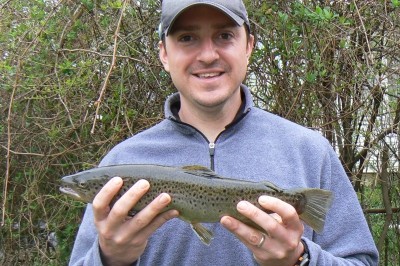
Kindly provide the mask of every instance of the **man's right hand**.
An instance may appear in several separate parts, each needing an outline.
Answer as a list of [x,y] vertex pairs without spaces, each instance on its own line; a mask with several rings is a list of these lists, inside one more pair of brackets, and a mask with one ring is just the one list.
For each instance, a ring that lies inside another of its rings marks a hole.
[[161,194],[142,210],[133,217],[129,217],[128,213],[148,190],[150,186],[149,182],[145,180],[141,180],[136,183],[110,208],[110,203],[121,187],[124,181],[119,177],[114,177],[105,185],[93,200],[93,208],[95,223],[98,232],[100,248],[103,262],[104,265],[130,265],[137,260],[144,251],[149,237],[157,229],[167,221],[178,216],[178,211],[174,210],[163,212],[162,211],[171,201],[171,197],[165,193]]

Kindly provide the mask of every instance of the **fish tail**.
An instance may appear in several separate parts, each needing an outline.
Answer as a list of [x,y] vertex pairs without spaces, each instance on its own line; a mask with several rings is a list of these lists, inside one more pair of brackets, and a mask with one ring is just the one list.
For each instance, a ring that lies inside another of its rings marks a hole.
[[324,227],[327,212],[331,206],[333,197],[332,196],[332,192],[327,190],[317,189],[305,189],[298,192],[302,193],[305,197],[305,203],[303,211],[299,216],[303,221],[311,227],[318,233],[321,233]]

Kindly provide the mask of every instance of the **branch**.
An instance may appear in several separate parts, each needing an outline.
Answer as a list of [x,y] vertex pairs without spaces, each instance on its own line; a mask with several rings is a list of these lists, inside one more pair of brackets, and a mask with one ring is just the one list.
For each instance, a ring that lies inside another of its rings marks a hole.
[[11,137],[11,133],[12,109],[14,101],[16,90],[18,86],[21,66],[21,62],[19,57],[17,64],[16,72],[13,87],[12,94],[11,94],[9,106],[7,120],[7,141],[6,164],[6,170],[5,174],[3,194],[2,213],[2,218],[0,226],[3,227],[5,224],[6,205],[7,201],[8,184],[10,176],[10,171],[11,155],[10,150],[11,152],[11,141],[12,141]]
[[94,145],[101,145],[106,143],[110,141],[110,139],[106,139],[106,140],[99,141],[91,143],[84,145],[75,145],[78,147],[74,148],[71,148],[71,147],[63,149],[63,150],[64,151],[52,154],[35,153],[19,152],[8,149],[6,146],[0,145],[0,147],[7,150],[10,154],[17,155],[37,157],[44,157],[53,158],[64,155],[68,153],[73,153],[81,150],[85,150],[88,147]]
[[[42,27],[38,31],[35,36],[32,40],[18,57],[17,62],[15,78],[11,95],[8,112],[7,121],[7,142],[6,165],[6,170],[5,174],[3,194],[2,211],[2,216],[0,226],[2,228],[5,224],[5,218],[7,203],[8,183],[10,178],[11,160],[11,146],[12,140],[11,136],[12,112],[16,91],[19,86],[20,72],[23,67],[23,62],[20,60],[23,59],[30,49],[32,47],[36,44],[40,35],[44,30],[47,23],[56,13],[56,8],[51,12],[44,22]],[[57,3],[57,6],[61,5],[64,0],[62,0]],[[4,8],[2,7],[9,2],[7,2],[0,8]]]
[[67,52],[85,52],[92,53],[99,56],[104,57],[113,57],[115,56],[117,58],[128,59],[134,61],[143,63],[143,60],[137,59],[132,57],[121,55],[111,55],[99,53],[99,52],[87,49],[60,49],[60,51]]
[[360,13],[359,9],[355,0],[353,0],[353,2],[357,12],[357,14],[360,20],[364,35],[365,35],[367,45],[369,54],[369,56],[366,56],[366,62],[369,69],[370,67],[369,60],[373,64],[374,64],[373,55],[371,51],[371,49],[367,32],[362,18]]
[[[387,211],[387,209],[381,208],[379,209],[370,209],[364,210],[364,213],[373,214],[379,214],[386,213]],[[391,211],[392,213],[396,213],[400,212],[400,208],[392,208]]]
[[5,2],[0,6],[0,11],[2,9],[7,5],[8,5],[9,2],[11,2],[11,0],[9,0]]
[[46,156],[45,154],[33,153],[17,152],[10,149],[10,146],[5,147],[7,146],[0,145],[0,147],[1,147],[7,151],[7,153],[13,154],[16,155],[33,156],[45,157]]
[[362,158],[366,156],[370,148],[378,142],[383,139],[389,134],[399,134],[398,129],[400,125],[400,98],[398,98],[397,101],[397,108],[396,108],[394,121],[392,126],[381,132],[375,139],[370,142],[355,156],[353,161],[352,164],[353,164]]
[[78,20],[82,15],[84,10],[84,6],[83,4],[79,4],[79,5],[75,11],[74,12],[71,18],[64,27],[62,32],[61,35],[59,43],[59,48],[61,48],[64,46],[65,40],[64,35],[65,37],[65,33],[69,27],[73,26],[77,19]]
[[387,232],[393,216],[391,202],[390,198],[389,181],[388,173],[387,168],[388,168],[389,152],[388,147],[385,145],[382,156],[382,167],[380,175],[382,187],[382,194],[383,202],[385,209],[385,222],[383,227],[382,232],[377,245],[378,251],[382,251],[384,242],[387,235]]
[[94,118],[93,125],[91,130],[91,134],[94,134],[97,119],[101,105],[107,86],[109,80],[113,70],[115,67],[116,63],[117,55],[116,56],[118,45],[118,38],[121,24],[122,20],[127,4],[128,0],[125,0],[121,9],[120,16],[118,22],[117,27],[114,34],[114,47],[112,61],[108,72],[102,86],[99,97],[95,103],[96,107],[96,110]]
[[397,127],[397,125],[393,125],[393,126],[387,129],[382,132],[372,141],[365,147],[355,156],[353,161],[352,164],[353,164],[362,158],[366,157],[366,156],[368,152],[371,148],[373,146],[381,140],[385,138],[388,134],[392,134],[393,133],[398,134]]

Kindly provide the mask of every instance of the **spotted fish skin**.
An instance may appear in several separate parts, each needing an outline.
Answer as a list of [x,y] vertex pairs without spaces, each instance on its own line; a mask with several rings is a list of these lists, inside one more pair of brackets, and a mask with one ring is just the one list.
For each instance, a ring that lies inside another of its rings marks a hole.
[[326,190],[309,188],[290,190],[284,190],[269,182],[254,182],[222,177],[207,168],[200,166],[173,167],[147,164],[127,164],[94,168],[68,176],[63,177],[60,190],[67,195],[84,202],[91,203],[102,187],[113,177],[118,176],[123,179],[123,186],[113,200],[111,206],[137,181],[144,179],[150,183],[150,189],[134,207],[131,211],[132,215],[145,207],[161,193],[168,193],[173,200],[163,211],[174,209],[179,211],[179,218],[191,224],[196,233],[204,243],[209,244],[213,234],[199,223],[219,222],[222,216],[228,215],[262,231],[264,230],[253,222],[239,213],[236,208],[238,202],[245,200],[262,209],[258,202],[258,198],[262,195],[266,195],[276,197],[292,205],[296,210],[300,218],[317,232],[322,232],[326,214],[331,205],[332,199],[332,193]]

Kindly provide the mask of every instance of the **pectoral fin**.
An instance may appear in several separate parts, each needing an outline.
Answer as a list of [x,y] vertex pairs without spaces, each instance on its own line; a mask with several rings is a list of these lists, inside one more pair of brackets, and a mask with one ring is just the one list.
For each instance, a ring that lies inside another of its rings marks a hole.
[[200,223],[196,223],[194,224],[190,224],[193,230],[199,238],[204,244],[209,245],[210,243],[213,238],[213,233],[208,229],[201,224]]

